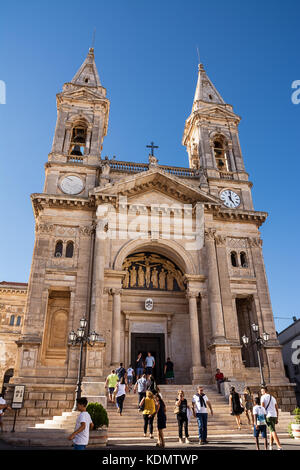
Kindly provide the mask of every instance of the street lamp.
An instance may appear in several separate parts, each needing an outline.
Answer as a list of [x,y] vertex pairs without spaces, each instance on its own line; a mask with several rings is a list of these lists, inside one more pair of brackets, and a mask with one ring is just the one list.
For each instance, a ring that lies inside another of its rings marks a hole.
[[[266,385],[263,372],[263,367],[262,369],[260,350],[263,348],[268,341],[270,336],[267,332],[263,332],[262,337],[259,334],[259,327],[257,324],[253,323],[251,326],[255,336],[255,340],[250,344],[256,344],[257,354],[261,380],[261,385],[264,386]],[[243,345],[247,348],[249,344],[249,337],[248,337],[244,334],[242,337]]]
[[76,333],[73,329],[69,334],[69,340],[72,345],[80,344],[80,348],[79,363],[77,381],[75,393],[75,399],[73,409],[72,411],[76,411],[77,407],[77,401],[81,396],[81,379],[82,357],[83,345],[89,344],[92,348],[96,342],[100,340],[100,335],[94,331],[92,333],[86,334],[87,321],[84,317],[79,321],[80,325]]

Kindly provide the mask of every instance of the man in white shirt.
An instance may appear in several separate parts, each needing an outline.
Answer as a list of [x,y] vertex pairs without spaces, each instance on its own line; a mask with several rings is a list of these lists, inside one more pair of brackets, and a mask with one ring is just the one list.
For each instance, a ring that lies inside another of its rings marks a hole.
[[277,434],[274,426],[278,423],[278,418],[279,412],[277,402],[273,396],[268,393],[268,389],[265,386],[261,388],[261,404],[265,409],[267,413],[266,418],[266,422],[270,432],[270,445],[269,449],[272,450],[273,448],[273,441],[275,440],[278,450],[282,450],[282,448]]
[[3,416],[3,411],[5,411],[7,409],[11,410],[11,407],[6,404],[6,400],[4,399],[3,394],[0,394],[0,424],[1,432],[3,432],[3,424],[2,420]]
[[69,440],[73,440],[73,444],[74,450],[85,450],[89,440],[89,430],[94,428],[94,426],[89,413],[86,410],[88,402],[86,398],[82,396],[82,398],[77,399],[77,408],[80,413],[76,421],[75,430],[68,438]]
[[155,366],[155,360],[153,356],[152,357],[151,352],[148,352],[148,354],[145,360],[146,374],[148,376],[152,375],[152,371]]
[[198,387],[198,393],[193,396],[192,403],[193,414],[197,419],[198,424],[199,442],[200,445],[206,444],[208,443],[207,438],[207,424],[208,418],[207,405],[209,408],[212,416],[213,416],[213,412],[211,404],[207,397],[204,393],[203,387]]

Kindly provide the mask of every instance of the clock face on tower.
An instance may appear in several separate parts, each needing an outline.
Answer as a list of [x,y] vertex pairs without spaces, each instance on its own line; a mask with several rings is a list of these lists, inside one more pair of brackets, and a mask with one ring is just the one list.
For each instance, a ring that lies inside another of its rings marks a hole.
[[229,208],[237,208],[240,204],[240,196],[233,191],[228,189],[227,190],[223,190],[220,195],[220,199],[222,200],[224,205]]
[[81,178],[77,176],[71,175],[70,175],[63,178],[60,184],[60,186],[63,192],[67,194],[70,194],[74,195],[79,193],[83,190],[84,186],[84,184]]

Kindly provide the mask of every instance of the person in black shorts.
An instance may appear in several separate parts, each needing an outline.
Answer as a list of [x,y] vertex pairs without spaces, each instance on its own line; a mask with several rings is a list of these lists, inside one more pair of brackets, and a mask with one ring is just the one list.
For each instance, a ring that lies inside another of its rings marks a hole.
[[158,443],[155,445],[158,447],[164,448],[165,446],[164,436],[163,431],[166,427],[166,423],[167,419],[166,414],[166,407],[164,402],[160,394],[158,388],[158,392],[155,397],[156,397],[157,407],[157,419],[158,439]]
[[164,372],[165,376],[166,384],[170,384],[174,383],[174,365],[170,358],[168,357],[164,367]]

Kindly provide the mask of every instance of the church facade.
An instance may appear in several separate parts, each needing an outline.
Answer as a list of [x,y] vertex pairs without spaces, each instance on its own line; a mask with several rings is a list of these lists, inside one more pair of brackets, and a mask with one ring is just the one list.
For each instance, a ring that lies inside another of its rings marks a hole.
[[[81,318],[87,319],[89,332],[96,331],[100,337],[94,346],[86,345],[81,373],[85,383],[103,383],[111,368],[121,363],[134,365],[138,352],[145,354],[150,351],[156,360],[156,378],[160,384],[163,380],[163,366],[168,356],[174,362],[176,384],[212,383],[216,368],[220,368],[226,377],[249,384],[258,384],[260,379],[256,349],[250,342],[253,338],[252,323],[257,323],[261,333],[268,332],[270,338],[262,355],[263,368],[267,383],[276,384],[286,383],[280,345],[277,340],[262,251],[262,241],[259,230],[268,213],[255,210],[252,201],[252,184],[246,171],[239,142],[238,127],[240,118],[223,99],[200,64],[192,111],[185,124],[182,143],[187,149],[189,165],[185,167],[160,165],[154,153],[152,144],[148,163],[125,162],[101,157],[103,141],[108,129],[110,102],[100,81],[94,58],[94,50],[90,49],[86,59],[71,81],[64,84],[62,92],[57,95],[57,119],[52,148],[45,166],[44,192],[31,194],[35,223],[35,241],[22,328],[17,340],[13,383],[22,383],[34,388],[43,384],[43,391],[64,390],[64,408],[69,409],[78,371],[79,347],[69,343],[69,332],[77,330]],[[250,337],[249,347],[243,346],[242,335]]]

